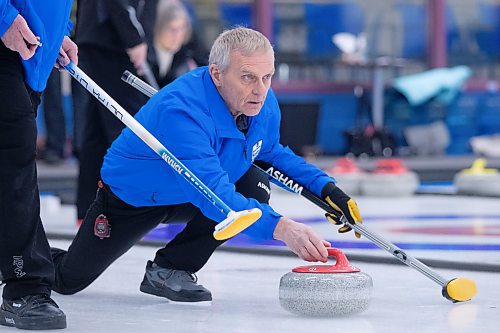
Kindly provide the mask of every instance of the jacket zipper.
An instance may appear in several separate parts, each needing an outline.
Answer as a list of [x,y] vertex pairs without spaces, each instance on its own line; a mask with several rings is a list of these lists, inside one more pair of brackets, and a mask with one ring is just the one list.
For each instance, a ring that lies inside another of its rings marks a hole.
[[245,138],[244,143],[244,155],[246,161],[248,159],[247,154],[247,141]]

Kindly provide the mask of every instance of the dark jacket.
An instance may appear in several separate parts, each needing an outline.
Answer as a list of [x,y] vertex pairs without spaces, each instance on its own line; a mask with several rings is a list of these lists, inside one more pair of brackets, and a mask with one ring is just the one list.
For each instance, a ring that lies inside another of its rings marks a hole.
[[113,50],[124,51],[147,41],[146,36],[152,36],[153,32],[154,20],[157,0],[78,0],[77,13],[77,20],[75,36],[78,45],[91,45]]
[[207,65],[209,53],[204,44],[200,39],[197,33],[193,29],[193,33],[190,41],[186,44],[174,55],[171,66],[167,73],[161,78],[159,74],[159,68],[155,50],[155,48],[150,45],[148,53],[148,60],[159,87],[163,87],[173,81],[178,77],[186,73],[190,70],[188,65],[188,61],[192,60],[198,67]]

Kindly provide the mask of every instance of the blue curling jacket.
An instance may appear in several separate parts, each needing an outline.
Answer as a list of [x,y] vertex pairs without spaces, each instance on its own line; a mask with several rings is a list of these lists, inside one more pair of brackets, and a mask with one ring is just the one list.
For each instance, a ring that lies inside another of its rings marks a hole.
[[39,36],[42,43],[42,47],[38,47],[33,57],[28,60],[22,60],[25,72],[26,81],[31,88],[36,91],[42,91],[45,89],[47,80],[54,65],[61,46],[64,35],[69,33],[72,28],[72,24],[69,20],[73,0],[0,0],[0,36],[3,36],[18,14],[22,15],[35,36]]
[[[235,211],[258,207],[262,210],[263,216],[243,233],[255,238],[271,239],[276,225],[281,215],[275,212],[270,206],[245,197],[235,191],[234,183],[247,172],[254,160],[263,160],[278,168],[315,193],[319,195],[324,185],[334,180],[314,166],[309,164],[279,143],[280,110],[274,93],[270,90],[259,114],[249,118],[249,128],[246,136],[239,131],[231,114],[217,90],[209,74],[207,67],[201,67],[182,76],[153,96],[143,108],[134,117],[223,201]],[[146,206],[169,205],[190,202],[199,207],[205,216],[217,222],[227,218],[152,150],[128,128],[123,130],[119,137],[115,140],[105,156],[101,174],[103,181],[108,184],[113,192],[124,201],[134,206]]]

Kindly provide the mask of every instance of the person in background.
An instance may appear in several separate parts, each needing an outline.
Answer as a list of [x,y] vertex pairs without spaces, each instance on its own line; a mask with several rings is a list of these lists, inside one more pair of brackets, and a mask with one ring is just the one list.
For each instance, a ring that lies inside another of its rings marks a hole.
[[[71,91],[72,113],[73,117],[72,138],[72,155],[77,159],[79,158],[79,154],[82,140],[83,136],[83,130],[85,127],[84,121],[85,117],[86,104],[89,98],[91,98],[86,89],[77,81],[71,79]],[[77,21],[76,17],[77,7],[77,3],[81,0],[74,0],[73,6],[71,14],[71,18],[73,22]],[[73,29],[71,37],[74,38],[75,33],[75,29]]]
[[45,122],[45,143],[41,158],[46,163],[50,165],[56,165],[60,164],[64,161],[64,157],[66,138],[66,127],[61,88],[61,76],[58,70],[54,69],[49,78],[42,100],[44,120]]
[[[129,112],[134,115],[145,102],[147,98],[135,89],[121,81],[121,75],[126,69],[137,75],[146,61],[148,47],[147,42],[147,35],[152,33],[156,7],[156,1],[136,0],[78,0],[77,5],[77,21],[75,37],[80,50],[80,67],[91,77],[112,97]],[[87,210],[95,197],[100,168],[107,149],[125,126],[94,98],[90,98],[85,101],[84,119],[80,119],[79,123],[85,126],[82,133],[82,140],[79,144],[79,173],[77,185],[77,218],[80,222],[85,216]]]
[[199,66],[203,66],[208,64],[208,52],[193,26],[188,11],[182,2],[178,0],[159,0],[157,8],[154,30],[153,46],[148,54],[148,59],[159,87],[162,87],[170,83],[181,75]]
[[22,329],[61,329],[66,327],[66,317],[64,313],[51,298],[51,289],[54,279],[54,268],[49,245],[44,230],[40,216],[40,201],[37,180],[37,171],[35,162],[37,133],[36,122],[36,111],[40,102],[41,92],[45,89],[48,78],[54,66],[66,65],[71,61],[78,64],[77,47],[67,35],[73,26],[69,20],[73,0],[16,1],[0,0],[0,205],[0,275],[4,284],[0,309],[0,325],[16,327]]

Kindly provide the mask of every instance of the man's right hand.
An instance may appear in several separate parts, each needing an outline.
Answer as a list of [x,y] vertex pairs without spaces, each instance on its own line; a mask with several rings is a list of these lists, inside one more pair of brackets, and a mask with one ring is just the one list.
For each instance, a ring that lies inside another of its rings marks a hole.
[[19,53],[23,60],[27,60],[31,58],[34,54],[38,46],[37,43],[39,38],[35,36],[28,26],[27,22],[25,20],[21,15],[17,15],[10,27],[9,27],[1,38],[1,39],[5,46],[11,50]]
[[147,56],[147,45],[146,43],[142,43],[126,50],[129,57],[130,61],[134,66],[139,73],[141,70],[142,65],[146,62]]
[[331,247],[330,243],[321,239],[319,235],[309,226],[294,221],[286,217],[281,217],[274,231],[274,238],[283,241],[291,251],[298,255],[301,259],[312,262],[320,261],[326,263],[328,255],[326,247]]

